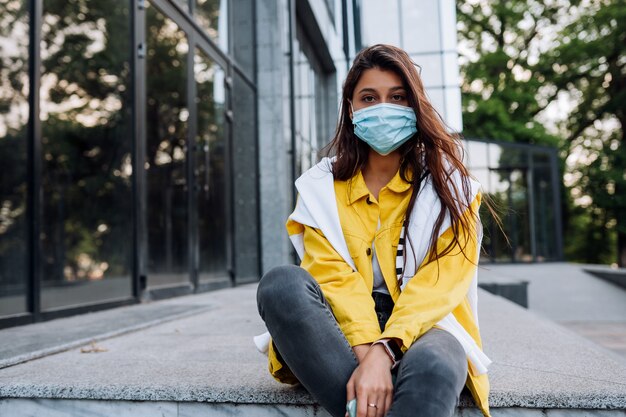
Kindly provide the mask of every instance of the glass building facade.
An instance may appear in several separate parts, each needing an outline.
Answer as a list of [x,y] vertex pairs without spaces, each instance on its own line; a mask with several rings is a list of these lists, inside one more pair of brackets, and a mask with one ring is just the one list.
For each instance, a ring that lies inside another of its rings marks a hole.
[[[320,150],[333,135],[341,86],[351,60],[360,48],[377,41],[368,22],[382,12],[376,2],[367,0],[117,0],[102,2],[92,0],[6,0],[0,4],[0,328],[150,300],[205,291],[255,281],[270,267],[294,261],[293,252],[283,227],[295,201],[293,180],[318,160]],[[554,155],[544,150],[521,149],[518,153],[483,142],[468,143],[469,164],[495,200],[515,208],[516,216],[505,217],[505,230],[513,244],[508,253],[500,233],[489,233],[487,258],[497,261],[551,260],[560,257],[558,238],[549,227],[559,220],[553,195],[555,184],[545,179],[554,174]],[[460,119],[460,100],[450,77],[457,69],[445,53],[452,39],[443,30],[438,37],[442,46],[428,51],[407,33],[389,40],[411,51],[436,105],[455,128]],[[409,31],[416,26],[405,19],[425,21],[435,37],[454,9],[452,0],[420,2],[421,13],[407,9],[412,2],[394,0],[379,18],[390,19],[388,13],[408,13],[400,26]]]
[[77,313],[228,286],[257,278],[259,270],[258,190],[254,2],[234,0],[69,1],[65,2],[13,0],[0,3],[0,163],[3,167],[0,177],[0,326],[28,323]]
[[482,262],[534,262],[557,261],[563,259],[562,246],[562,228],[560,212],[560,178],[558,172],[558,161],[557,150],[553,148],[509,143],[474,140],[465,140],[466,158],[465,162],[474,177],[481,183],[483,192],[490,200],[494,209],[500,218],[500,225],[496,222],[486,206],[482,205],[481,218],[483,222],[484,230]]

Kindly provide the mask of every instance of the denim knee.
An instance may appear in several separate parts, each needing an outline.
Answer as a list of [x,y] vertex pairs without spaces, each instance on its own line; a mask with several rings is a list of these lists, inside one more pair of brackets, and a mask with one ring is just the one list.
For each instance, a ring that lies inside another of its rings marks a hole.
[[301,294],[315,284],[313,279],[307,271],[295,265],[284,265],[273,268],[264,275],[260,281],[257,290],[257,304],[259,312],[262,317],[265,309],[274,306],[287,311],[291,308],[296,307]]
[[420,379],[425,378],[451,382],[462,387],[466,379],[468,368],[466,355],[462,346],[454,336],[443,330],[433,328],[433,329],[424,335],[418,341],[419,345],[414,349],[409,349],[406,353],[400,365],[403,372]]

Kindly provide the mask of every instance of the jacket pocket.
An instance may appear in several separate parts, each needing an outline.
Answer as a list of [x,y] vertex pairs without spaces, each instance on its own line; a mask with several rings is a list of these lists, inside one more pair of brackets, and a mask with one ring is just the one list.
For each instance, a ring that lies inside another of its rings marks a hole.
[[371,255],[371,245],[367,243],[364,239],[358,236],[348,233],[344,234],[350,255],[356,264],[358,264],[358,260],[362,257]]

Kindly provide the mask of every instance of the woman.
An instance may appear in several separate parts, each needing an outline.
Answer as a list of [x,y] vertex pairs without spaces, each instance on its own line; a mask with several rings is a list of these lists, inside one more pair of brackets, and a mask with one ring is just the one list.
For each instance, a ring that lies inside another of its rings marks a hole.
[[407,416],[412,415],[444,417],[454,413],[461,391],[466,384],[484,415],[489,417],[487,367],[491,362],[483,353],[476,312],[476,271],[482,234],[478,213],[481,197],[477,186],[462,163],[461,148],[457,136],[448,133],[440,117],[428,101],[415,65],[403,50],[388,45],[376,45],[359,52],[345,81],[337,131],[327,150],[336,156],[324,159],[297,179],[298,204],[286,223],[288,233],[302,261],[300,266],[285,266],[272,269],[260,281],[257,296],[259,311],[272,337],[269,347],[269,369],[279,382],[301,383],[332,416],[346,416],[346,404],[356,398],[357,417]]

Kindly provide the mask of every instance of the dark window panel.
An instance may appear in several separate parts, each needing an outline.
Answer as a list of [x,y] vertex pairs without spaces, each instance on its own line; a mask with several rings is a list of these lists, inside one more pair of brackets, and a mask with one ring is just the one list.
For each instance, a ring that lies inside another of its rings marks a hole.
[[555,226],[559,220],[553,197],[558,191],[552,183],[553,160],[550,150],[528,146],[500,143],[488,143],[470,140],[465,143],[469,170],[481,183],[484,191],[495,204],[506,237],[498,227],[484,204],[481,208],[481,216],[485,230],[483,245],[483,261],[526,262],[558,260],[559,254],[557,230]]
[[28,2],[18,1],[3,7],[0,16],[0,165],[2,169],[0,176],[0,316],[27,312],[26,293],[28,275],[27,262],[28,249],[27,226],[27,156],[28,90],[29,85],[28,70],[28,41],[29,37]]
[[198,254],[198,270],[200,282],[220,280],[228,276],[227,267],[227,241],[228,225],[226,183],[226,143],[224,114],[226,102],[226,90],[224,80],[225,72],[200,50],[196,50],[194,58],[194,70],[197,95],[195,99],[197,111],[197,133],[194,146],[194,154],[195,158],[194,173],[197,208]]
[[147,97],[146,104],[146,157],[145,166],[147,182],[147,207],[148,285],[152,287],[166,285],[189,283],[188,212],[188,190],[186,178],[187,122],[189,115],[187,107],[187,65],[188,43],[186,35],[172,20],[151,5],[146,10],[147,47],[146,78]]
[[552,189],[551,176],[552,170],[550,154],[541,152],[532,152],[533,163],[532,183],[533,200],[534,202],[537,261],[553,260],[557,259],[558,255],[556,245],[556,235],[554,226],[556,223],[556,212],[553,202],[553,197],[555,190]]
[[43,268],[41,302],[43,310],[131,297],[132,240],[128,232],[133,230],[131,198],[131,151],[132,143],[130,69],[130,32],[128,2],[119,0],[105,3],[89,2],[78,8],[71,2],[44,1],[41,50],[42,68],[40,97],[42,138],[42,229],[41,240]]
[[195,18],[203,29],[207,32],[209,36],[222,50],[227,51],[229,48],[229,35],[228,31],[229,19],[228,0],[196,0],[195,9]]

